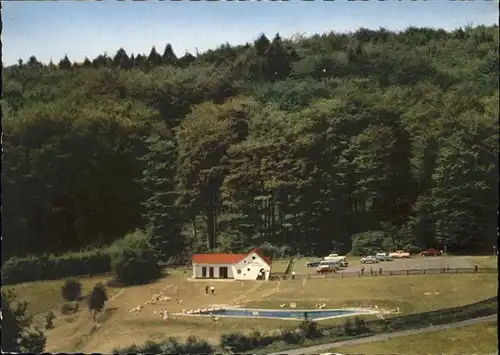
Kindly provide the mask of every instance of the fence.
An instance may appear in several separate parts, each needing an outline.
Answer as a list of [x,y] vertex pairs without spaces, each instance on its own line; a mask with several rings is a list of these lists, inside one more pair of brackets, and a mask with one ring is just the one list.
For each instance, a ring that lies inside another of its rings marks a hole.
[[[494,274],[498,273],[498,268],[483,268],[479,267],[461,268],[452,268],[446,267],[444,268],[416,269],[397,269],[395,270],[379,268],[369,268],[364,270],[364,272],[360,271],[347,271],[349,272],[340,271],[324,274],[299,274],[295,275],[295,279],[302,279],[306,278],[310,279],[325,278],[331,278],[333,279],[353,277],[365,277],[388,276],[419,275],[446,274],[469,274],[473,273]],[[269,280],[281,280],[292,279],[292,277],[284,273],[272,273]]]

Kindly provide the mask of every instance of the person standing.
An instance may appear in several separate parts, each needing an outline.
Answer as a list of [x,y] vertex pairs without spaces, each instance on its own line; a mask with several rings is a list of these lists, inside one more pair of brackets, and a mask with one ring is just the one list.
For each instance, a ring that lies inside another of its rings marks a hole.
[[295,278],[295,271],[293,270],[291,274],[292,274],[292,280],[296,279]]
[[209,285],[205,286],[205,290],[206,294],[209,294],[209,286],[207,286]]
[[215,290],[214,286],[211,286],[210,288],[212,296],[213,295],[215,294]]

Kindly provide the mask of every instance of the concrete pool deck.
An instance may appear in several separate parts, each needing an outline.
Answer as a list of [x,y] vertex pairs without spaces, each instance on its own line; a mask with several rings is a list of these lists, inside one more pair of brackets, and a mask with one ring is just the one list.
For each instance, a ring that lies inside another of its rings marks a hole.
[[[303,314],[307,312],[308,320],[317,321],[344,317],[364,315],[373,315],[383,313],[387,314],[388,310],[377,309],[355,308],[329,309],[262,309],[254,308],[220,307],[222,308],[210,309],[196,310],[191,313],[175,313],[176,316],[188,316],[209,317],[240,318],[261,319],[298,320],[304,320]],[[233,312],[241,312],[241,314],[222,314],[226,311]],[[323,317],[320,316],[322,314],[331,314],[327,316]],[[279,317],[280,313],[284,315],[287,314],[288,316]],[[269,313],[274,313],[274,315],[264,315]],[[320,317],[314,317],[313,314],[317,315]],[[333,313],[340,313],[341,314],[332,314]]]

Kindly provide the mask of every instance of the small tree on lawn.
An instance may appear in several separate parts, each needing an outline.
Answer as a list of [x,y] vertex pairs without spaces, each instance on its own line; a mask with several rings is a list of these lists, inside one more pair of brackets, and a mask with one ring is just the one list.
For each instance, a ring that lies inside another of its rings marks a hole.
[[62,295],[64,299],[70,302],[72,302],[78,300],[81,296],[82,290],[82,286],[80,282],[78,280],[74,279],[67,279],[62,287]]
[[103,284],[99,283],[94,286],[94,287],[89,297],[88,306],[89,306],[89,310],[93,311],[93,318],[94,322],[96,321],[96,317],[97,313],[102,311],[104,307],[105,303],[108,299],[106,290]]
[[45,319],[45,329],[52,329],[54,328],[54,324],[53,322],[55,318],[55,315],[53,311],[49,311],[46,316]]

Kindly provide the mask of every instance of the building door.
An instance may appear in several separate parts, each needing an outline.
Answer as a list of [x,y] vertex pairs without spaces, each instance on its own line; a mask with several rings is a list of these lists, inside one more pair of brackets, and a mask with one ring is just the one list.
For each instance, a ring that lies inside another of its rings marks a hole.
[[226,267],[220,267],[219,270],[219,277],[225,279],[229,278],[228,277],[228,268]]
[[209,267],[209,278],[214,278],[214,269],[213,267]]
[[207,269],[206,267],[202,267],[202,277],[205,278],[207,277]]

